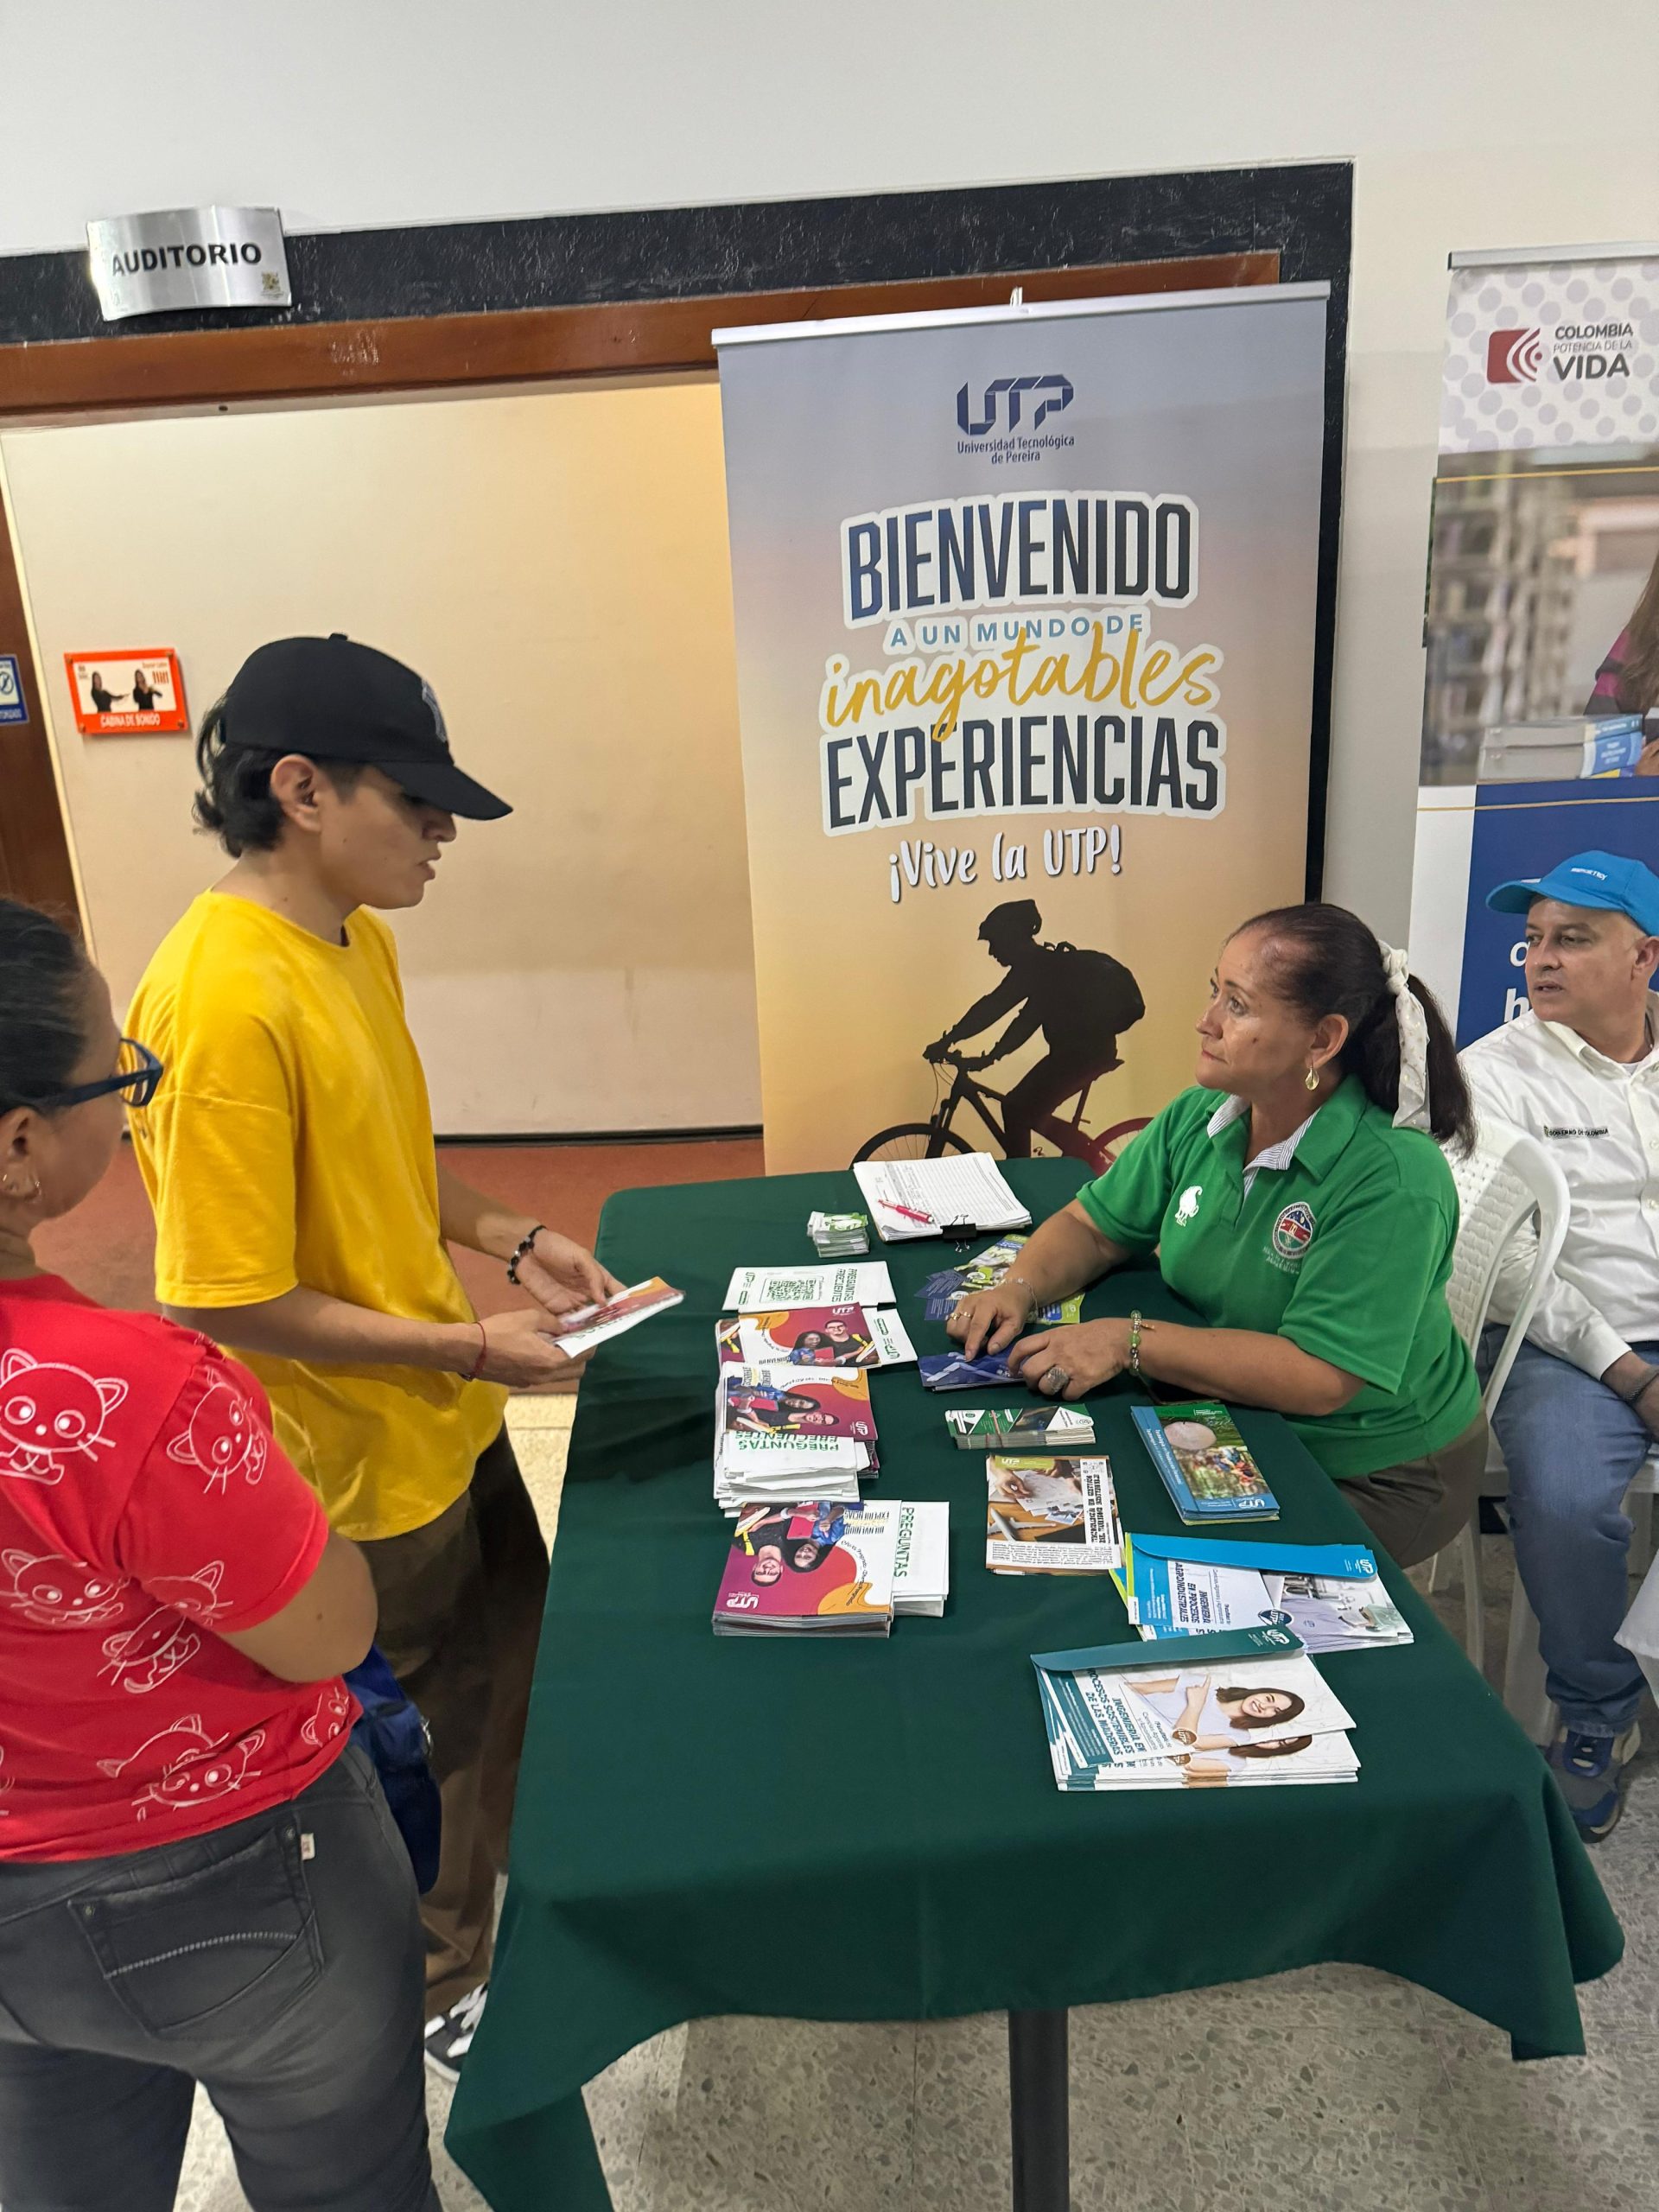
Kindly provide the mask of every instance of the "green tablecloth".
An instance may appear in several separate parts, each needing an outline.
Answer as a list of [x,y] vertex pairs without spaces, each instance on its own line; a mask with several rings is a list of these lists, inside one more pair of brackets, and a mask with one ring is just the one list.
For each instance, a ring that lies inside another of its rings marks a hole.
[[[1338,1960],[1413,1979],[1510,2032],[1517,2056],[1583,2050],[1573,1983],[1606,1973],[1620,1957],[1622,1934],[1539,1756],[1400,1573],[1387,1578],[1418,1639],[1408,1649],[1332,1656],[1320,1662],[1353,1715],[1363,1771],[1353,1787],[1065,1796],[1053,1785],[1029,1653],[1128,1638],[1122,1606],[1105,1578],[1008,1580],[983,1568],[983,1459],[950,1446],[938,1397],[906,1368],[874,1376],[884,1495],[951,1499],[951,1598],[945,1618],[902,1620],[887,1642],[716,1639],[709,1623],[729,1530],[711,1499],[713,1320],[733,1265],[804,1261],[808,1211],[859,1203],[850,1175],[819,1175],[620,1192],[605,1208],[599,1253],[626,1281],[661,1272],[686,1292],[683,1307],[601,1350],[582,1384],[552,1569],[491,1999],[454,2102],[447,2144],[499,2212],[600,2212],[609,2204],[580,2095],[582,2084],[639,2042],[684,2019],[729,2012],[830,2019],[909,2018],[1077,2005],[1167,1993]],[[1282,1503],[1268,1537],[1338,1541],[1361,1533],[1338,1492],[1275,1416],[1242,1413],[1239,1424]],[[1128,1389],[1116,1385],[1092,1400],[1128,1529],[1176,1533],[1179,1526],[1129,1421]],[[932,1241],[883,1249],[918,1349],[945,1348],[913,1292],[952,1252]],[[1010,1178],[1039,1220],[1073,1194],[1080,1170],[1062,1160],[1016,1166]],[[1109,1279],[1087,1311],[1179,1311],[1154,1276]],[[1054,1910],[1010,1916],[1001,1903],[1039,1878]]]

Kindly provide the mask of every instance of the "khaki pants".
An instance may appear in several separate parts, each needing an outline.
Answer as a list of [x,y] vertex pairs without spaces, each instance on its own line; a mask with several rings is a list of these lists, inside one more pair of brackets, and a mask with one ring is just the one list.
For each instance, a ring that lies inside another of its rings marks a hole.
[[1484,1413],[1448,1445],[1421,1459],[1338,1484],[1343,1495],[1362,1517],[1375,1540],[1402,1567],[1410,1567],[1434,1556],[1458,1535],[1476,1510],[1488,1452],[1488,1427]]
[[399,1535],[362,1544],[379,1599],[378,1643],[404,1692],[422,1712],[430,1732],[432,1764],[442,1798],[442,1838],[438,1879],[423,1901],[429,2016],[447,2009],[487,1979],[492,1955],[497,1875],[505,1870],[513,1801],[548,1576],[547,1549],[505,1428],[479,1458],[469,1489],[432,1523]]

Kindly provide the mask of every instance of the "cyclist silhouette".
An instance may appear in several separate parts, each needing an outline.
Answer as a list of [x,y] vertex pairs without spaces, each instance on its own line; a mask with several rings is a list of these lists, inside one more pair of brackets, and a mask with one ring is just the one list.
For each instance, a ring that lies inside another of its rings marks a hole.
[[1029,1156],[1033,1117],[1046,1114],[1100,1076],[1121,1065],[1116,1046],[1120,1033],[1144,1015],[1144,1000],[1131,972],[1109,955],[1065,944],[1046,944],[1036,941],[1043,922],[1036,902],[1028,899],[1001,904],[987,916],[978,933],[992,958],[1008,971],[1004,981],[976,1001],[925,1053],[930,1062],[941,1060],[960,1038],[977,1035],[1007,1016],[1014,1016],[990,1049],[976,1058],[961,1058],[962,1067],[976,1071],[1014,1052],[1040,1028],[1049,1051],[1007,1091],[1004,1103],[1004,1151],[1009,1159]]

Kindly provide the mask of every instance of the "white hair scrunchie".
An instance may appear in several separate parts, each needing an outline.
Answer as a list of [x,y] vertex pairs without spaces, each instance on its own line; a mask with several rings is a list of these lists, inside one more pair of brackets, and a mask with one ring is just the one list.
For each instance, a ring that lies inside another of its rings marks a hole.
[[1429,1132],[1430,1127],[1427,1087],[1427,1027],[1423,1007],[1409,988],[1409,964],[1407,951],[1382,945],[1388,988],[1395,998],[1399,1043],[1400,1073],[1397,1105],[1393,1125]]

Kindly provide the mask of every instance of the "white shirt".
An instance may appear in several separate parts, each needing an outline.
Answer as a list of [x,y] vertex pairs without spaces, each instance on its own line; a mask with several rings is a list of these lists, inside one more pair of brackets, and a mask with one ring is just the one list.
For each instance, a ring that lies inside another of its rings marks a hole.
[[[1248,1197],[1259,1170],[1283,1170],[1292,1165],[1298,1146],[1310,1127],[1318,1109],[1317,1106],[1288,1136],[1275,1145],[1264,1147],[1245,1167],[1243,1178],[1243,1192]],[[1206,1134],[1212,1141],[1221,1131],[1250,1111],[1249,1102],[1240,1096],[1230,1094],[1206,1123]]]
[[[1542,1020],[1531,1011],[1468,1046],[1459,1058],[1479,1113],[1505,1120],[1544,1142],[1563,1171],[1572,1198],[1567,1236],[1557,1268],[1527,1333],[1532,1341],[1599,1377],[1636,1342],[1659,1340],[1659,1005],[1647,1007],[1648,1052],[1633,1065],[1610,1060],[1565,1025]],[[1531,1261],[1522,1240],[1516,1240],[1493,1300],[1493,1319],[1510,1318]]]

